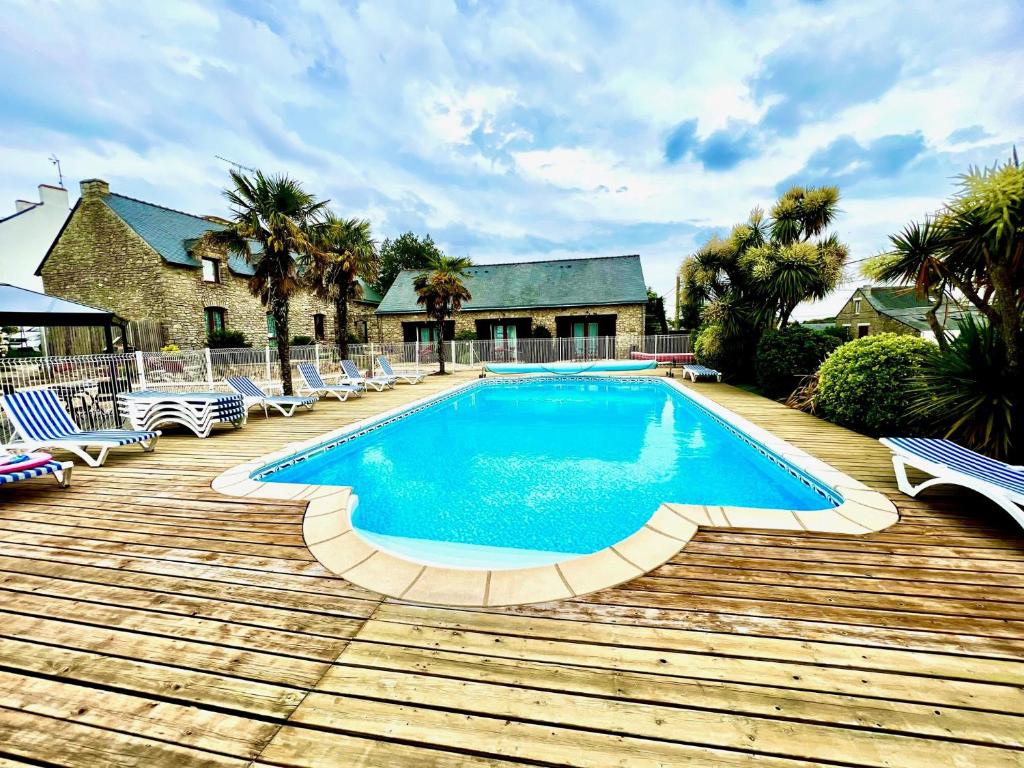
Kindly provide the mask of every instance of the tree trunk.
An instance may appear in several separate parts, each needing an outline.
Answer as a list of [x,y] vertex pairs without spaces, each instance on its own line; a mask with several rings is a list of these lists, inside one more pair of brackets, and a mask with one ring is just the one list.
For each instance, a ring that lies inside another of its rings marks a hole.
[[1014,380],[1018,380],[1024,370],[1024,342],[1021,331],[1021,320],[1013,287],[1012,269],[1004,264],[993,265],[990,271],[990,279],[994,290],[993,307],[999,321],[993,324],[1001,336],[1005,346],[1007,359],[1007,374]]
[[934,306],[925,313],[925,318],[932,332],[935,336],[936,340],[941,352],[946,353],[949,347],[949,343],[944,329],[937,319],[937,313],[943,302],[945,295],[945,283],[941,283],[938,292],[938,298]]
[[284,395],[293,395],[290,359],[289,316],[289,307],[287,299],[274,301],[272,308],[272,313],[275,323],[279,362],[279,371]]
[[438,320],[438,350],[439,372],[441,375],[445,375],[445,358],[444,335],[444,319],[442,318]]
[[347,323],[348,315],[347,300],[344,296],[340,296],[336,301],[337,344],[341,360],[348,359],[348,342]]

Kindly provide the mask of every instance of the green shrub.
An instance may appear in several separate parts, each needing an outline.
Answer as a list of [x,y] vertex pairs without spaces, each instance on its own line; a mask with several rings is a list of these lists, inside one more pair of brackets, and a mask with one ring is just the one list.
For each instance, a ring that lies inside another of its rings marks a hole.
[[912,388],[913,413],[924,423],[931,426],[937,436],[942,436],[997,459],[1015,461],[1020,459],[1024,446],[1019,406],[1024,406],[1024,395],[1011,377],[1005,375],[1006,350],[1001,336],[984,320],[969,315],[959,321],[960,332],[945,352],[939,352],[930,357],[923,366]]
[[314,341],[313,337],[306,335],[295,335],[291,340],[291,346],[303,346],[312,345]]
[[457,332],[454,337],[456,341],[470,341],[477,340],[477,335],[475,331],[466,329]]
[[722,362],[724,358],[723,335],[719,326],[713,324],[702,327],[693,338],[693,350],[696,362],[714,369],[721,370]]
[[790,395],[797,386],[802,377],[816,372],[824,359],[843,342],[836,336],[799,325],[792,325],[782,329],[765,332],[758,344],[755,361],[756,382],[767,397],[780,398]]
[[840,346],[821,365],[814,405],[819,414],[835,423],[874,435],[903,435],[916,433],[916,420],[911,411],[913,399],[911,383],[922,367],[938,350],[934,344],[918,337],[886,333],[864,337]]
[[42,357],[43,353],[39,350],[29,347],[12,347],[8,349],[7,358],[29,358]]
[[208,347],[212,349],[223,348],[251,347],[251,343],[247,342],[244,335],[241,331],[233,330],[223,330],[210,333],[208,337]]
[[819,332],[832,336],[838,339],[841,343],[845,343],[851,340],[851,331],[849,326],[841,326],[837,324],[833,324],[819,330]]

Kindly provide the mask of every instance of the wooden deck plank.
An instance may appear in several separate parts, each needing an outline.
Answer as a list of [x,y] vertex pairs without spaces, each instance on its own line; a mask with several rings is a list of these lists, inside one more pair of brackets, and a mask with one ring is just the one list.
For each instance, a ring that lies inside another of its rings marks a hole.
[[327,766],[602,765],[918,765],[1024,765],[1024,538],[997,509],[967,492],[947,491],[909,500],[896,490],[887,451],[875,441],[728,386],[695,385],[700,391],[892,497],[903,516],[897,526],[867,537],[705,528],[670,562],[638,580],[576,600],[506,609],[455,610],[386,601],[323,570],[301,543],[302,502],[237,499],[213,493],[209,481],[228,466],[437,391],[454,379],[429,381],[342,404],[326,402],[292,420],[253,418],[244,430],[222,430],[206,441],[170,432],[153,455],[120,450],[103,469],[76,468],[76,486],[66,491],[35,481],[0,490],[0,764],[184,766]]

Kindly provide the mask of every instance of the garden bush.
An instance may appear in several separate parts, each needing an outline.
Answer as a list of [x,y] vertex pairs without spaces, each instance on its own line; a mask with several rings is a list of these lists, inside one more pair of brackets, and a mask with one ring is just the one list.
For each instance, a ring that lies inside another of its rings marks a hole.
[[210,333],[208,337],[208,347],[212,349],[225,348],[251,347],[251,343],[247,342],[244,335],[241,331],[233,330],[223,330]]
[[799,383],[802,377],[814,373],[828,354],[841,345],[842,341],[837,336],[798,325],[792,325],[785,328],[766,332],[758,343],[755,361],[756,382],[765,395],[772,398],[780,398],[789,396]]
[[814,400],[815,409],[819,414],[835,423],[873,435],[902,435],[918,432],[912,410],[913,399],[912,382],[929,359],[937,353],[937,346],[919,337],[886,333],[864,337],[840,346],[820,365],[818,385]]
[[306,335],[295,335],[291,340],[291,346],[305,346],[312,345],[314,342],[313,337]]
[[718,370],[722,369],[724,357],[723,337],[720,326],[710,324],[702,327],[693,338],[693,350],[696,362],[702,365]]

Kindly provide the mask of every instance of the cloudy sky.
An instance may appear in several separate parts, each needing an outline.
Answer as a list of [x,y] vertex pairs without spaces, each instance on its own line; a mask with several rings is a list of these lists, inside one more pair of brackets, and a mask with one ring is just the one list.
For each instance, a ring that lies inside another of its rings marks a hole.
[[[1024,54],[1021,3],[865,0],[854,2],[486,2],[482,0],[250,3],[239,0],[111,3],[0,0],[5,32],[0,38],[0,216],[13,212],[14,198],[33,198],[37,183],[57,181],[47,156],[59,155],[73,197],[82,178],[106,178],[114,191],[193,212],[225,214],[221,193],[228,167],[214,155],[298,178],[343,214],[369,217],[378,239],[410,230],[431,234],[447,252],[483,262],[640,253],[649,284],[670,296],[679,261],[712,233],[723,232],[757,203],[765,207],[788,184],[839,184],[843,199],[838,229],[857,260],[876,253],[905,221],[935,209],[969,164],[992,164],[1024,139]],[[31,285],[33,265],[14,264],[0,253],[0,279]],[[828,310],[811,306],[805,318]]]

